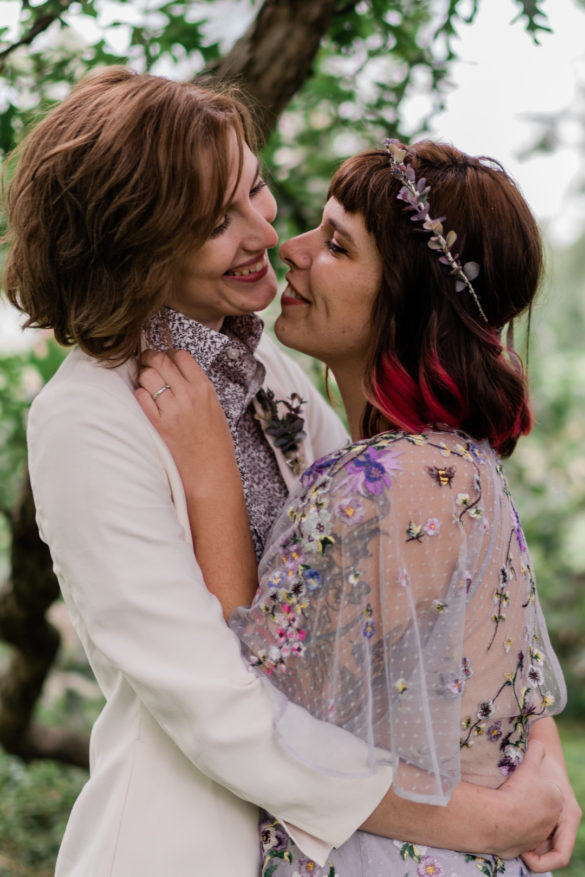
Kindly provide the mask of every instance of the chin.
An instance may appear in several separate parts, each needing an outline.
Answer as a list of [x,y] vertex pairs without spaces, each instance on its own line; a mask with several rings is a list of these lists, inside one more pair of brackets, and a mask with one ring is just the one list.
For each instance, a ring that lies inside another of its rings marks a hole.
[[290,327],[286,326],[286,318],[281,314],[277,319],[274,325],[274,333],[279,341],[285,346],[305,354],[319,358],[317,354],[306,344],[307,338],[300,332],[289,331]]

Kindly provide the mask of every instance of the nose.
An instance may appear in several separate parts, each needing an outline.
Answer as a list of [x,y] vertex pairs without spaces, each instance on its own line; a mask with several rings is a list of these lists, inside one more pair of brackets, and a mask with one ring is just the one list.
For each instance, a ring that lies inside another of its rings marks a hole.
[[257,203],[252,203],[247,248],[251,250],[273,248],[278,242],[278,236],[272,224],[277,214],[277,206],[276,201],[270,190],[266,188],[260,195]]
[[296,236],[283,243],[279,250],[279,256],[284,262],[294,268],[305,269],[310,266],[310,256],[308,244],[310,232]]

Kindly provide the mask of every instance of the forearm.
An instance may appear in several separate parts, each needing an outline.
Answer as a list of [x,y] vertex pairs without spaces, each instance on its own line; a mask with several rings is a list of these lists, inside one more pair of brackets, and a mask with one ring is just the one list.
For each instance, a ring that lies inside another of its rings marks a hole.
[[[251,539],[240,474],[236,463],[233,444],[226,418],[212,385],[191,356],[184,351],[177,351],[172,359],[159,353],[148,351],[143,354],[144,367],[138,376],[142,387],[136,391],[136,397],[148,418],[164,439],[179,471],[187,500],[190,525],[196,556],[209,591],[220,600],[225,618],[239,605],[249,605],[257,586],[256,560]],[[156,405],[152,390],[162,384],[169,388]]]
[[[413,803],[398,796],[391,789],[362,827],[373,833],[428,845],[482,854],[496,854],[503,858],[512,858],[535,847],[547,838],[557,823],[562,806],[562,797],[557,785],[550,780],[543,768],[545,757],[544,747],[537,741],[531,742],[523,763],[497,790],[463,782],[456,787],[447,805],[443,807]],[[523,815],[522,821],[517,818],[519,810]]]
[[545,717],[534,722],[531,728],[531,739],[540,741],[545,748],[546,754],[545,766],[555,771],[555,777],[558,781],[570,786],[570,784],[561,742],[555,721],[552,717]]
[[[491,853],[510,854],[510,839],[507,835],[507,827],[511,814],[507,814],[507,809],[499,799],[497,791],[466,783],[460,783],[455,789],[447,806],[443,807],[414,803],[398,796],[390,789],[376,810],[362,826],[363,830],[382,835],[390,835],[396,838],[440,848],[455,849],[481,854]],[[521,850],[512,850],[516,854]]]
[[204,477],[190,476],[188,472],[181,473],[186,495],[195,553],[207,587],[220,601],[226,620],[238,605],[250,605],[257,586],[257,564],[251,537],[241,481],[234,457],[220,461],[216,461]]

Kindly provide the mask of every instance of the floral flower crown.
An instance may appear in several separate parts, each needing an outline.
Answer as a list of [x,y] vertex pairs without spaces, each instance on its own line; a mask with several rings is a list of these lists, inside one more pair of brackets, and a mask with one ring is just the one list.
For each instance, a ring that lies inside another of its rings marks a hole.
[[459,292],[465,289],[470,293],[484,322],[488,321],[471,281],[477,277],[480,269],[476,262],[471,261],[461,265],[458,254],[453,254],[451,249],[457,238],[456,232],[452,230],[445,233],[443,226],[444,217],[433,219],[429,214],[430,208],[428,198],[431,188],[423,177],[418,180],[411,165],[403,163],[407,153],[396,140],[384,139],[384,146],[388,154],[391,174],[403,184],[396,198],[406,203],[405,210],[413,213],[410,221],[422,223],[423,229],[432,235],[428,243],[429,248],[440,253],[438,261],[450,268],[450,272],[455,278],[455,289]]

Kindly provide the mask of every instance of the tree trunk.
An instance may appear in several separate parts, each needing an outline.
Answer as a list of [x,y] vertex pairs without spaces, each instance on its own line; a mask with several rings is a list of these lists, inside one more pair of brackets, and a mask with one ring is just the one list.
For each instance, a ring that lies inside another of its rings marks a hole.
[[[209,72],[214,78],[237,82],[250,98],[263,138],[267,138],[284,108],[310,75],[313,62],[322,40],[330,26],[338,0],[266,0],[248,29],[232,48]],[[346,14],[357,4],[358,0],[345,3],[342,14]]]
[[[32,494],[27,480],[23,496],[13,518],[12,569],[11,577],[0,592],[0,638],[14,646],[15,651],[0,681],[0,742],[6,750],[27,760],[35,758],[55,758],[68,763],[86,766],[88,757],[87,737],[64,730],[40,727],[33,723],[34,709],[59,648],[59,633],[45,618],[46,609],[57,599],[59,592],[46,545],[40,540],[35,521]],[[249,96],[259,120],[262,136],[267,138],[283,109],[309,76],[322,39],[329,29],[338,0],[265,0],[248,30],[207,74],[209,78],[235,80]],[[357,5],[358,0],[348,0],[343,9],[344,15]],[[71,0],[61,0],[61,6],[66,7]]]
[[55,758],[67,763],[83,766],[88,764],[88,735],[76,734],[65,729],[38,727],[32,720],[36,704],[59,649],[60,636],[57,630],[45,617],[46,611],[59,595],[59,587],[53,572],[48,548],[41,540],[36,526],[34,504],[29,482],[26,478],[22,495],[12,518],[11,578],[5,583],[0,593],[0,637],[14,647],[8,666],[0,681],[0,742],[7,751],[26,760],[37,758]]

